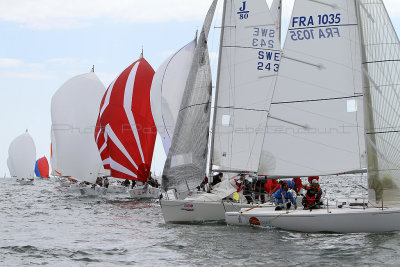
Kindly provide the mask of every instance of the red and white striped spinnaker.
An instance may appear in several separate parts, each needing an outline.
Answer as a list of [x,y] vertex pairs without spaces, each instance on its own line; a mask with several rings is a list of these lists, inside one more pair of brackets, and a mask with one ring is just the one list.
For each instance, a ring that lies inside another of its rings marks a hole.
[[117,178],[141,181],[146,181],[149,175],[157,131],[152,116],[150,102],[150,90],[153,77],[155,72],[148,62],[144,58],[140,58],[121,73],[111,84],[108,88],[101,102],[99,116],[97,122],[95,134],[95,139],[103,161],[104,168],[111,170],[111,176]]

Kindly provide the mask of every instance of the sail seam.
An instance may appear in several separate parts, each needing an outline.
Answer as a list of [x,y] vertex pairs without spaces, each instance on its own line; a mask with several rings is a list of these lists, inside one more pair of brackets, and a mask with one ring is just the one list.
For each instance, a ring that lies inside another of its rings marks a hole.
[[263,109],[255,109],[245,108],[241,108],[230,106],[218,106],[215,108],[228,109],[241,110],[250,111],[265,112],[269,112],[269,110]]
[[400,59],[396,59],[392,60],[387,60],[371,61],[363,62],[363,64],[371,64],[378,63],[393,62],[400,62]]
[[367,133],[365,134],[371,135],[375,134],[379,134],[394,133],[400,133],[400,130],[394,130],[392,131],[386,131],[372,132]]
[[311,29],[322,28],[339,27],[343,27],[354,26],[358,26],[358,24],[338,24],[336,25],[328,25],[324,26],[326,25],[307,27],[291,28],[287,29],[290,31],[290,30],[294,30]]
[[261,50],[266,51],[281,52],[281,50],[279,49],[267,49],[255,47],[238,46],[235,46],[225,45],[221,47],[226,48],[241,48],[248,49]]
[[362,94],[358,94],[360,95],[350,96],[341,97],[329,98],[316,99],[302,100],[293,101],[277,102],[273,102],[270,104],[286,104],[297,103],[312,102],[325,101],[334,100],[347,99],[361,97],[364,95]]

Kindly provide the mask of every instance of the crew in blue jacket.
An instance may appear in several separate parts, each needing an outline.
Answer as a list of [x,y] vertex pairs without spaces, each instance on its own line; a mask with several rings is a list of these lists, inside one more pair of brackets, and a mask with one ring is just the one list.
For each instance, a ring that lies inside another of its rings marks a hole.
[[[277,210],[281,210],[285,207],[282,207],[286,205],[286,209],[290,209],[291,205],[292,202],[293,204],[295,209],[297,209],[297,206],[296,201],[293,196],[288,190],[288,184],[285,182],[282,183],[281,188],[272,195],[271,199],[275,201],[275,204],[278,206],[274,209]],[[289,201],[290,199],[290,203]]]

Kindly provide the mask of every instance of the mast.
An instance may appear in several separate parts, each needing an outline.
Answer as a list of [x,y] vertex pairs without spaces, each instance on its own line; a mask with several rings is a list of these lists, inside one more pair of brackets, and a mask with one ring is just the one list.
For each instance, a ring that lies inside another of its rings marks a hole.
[[214,143],[214,138],[215,124],[217,111],[218,95],[218,91],[220,82],[221,62],[223,43],[225,28],[226,6],[226,2],[229,0],[224,0],[223,9],[222,21],[221,30],[220,40],[219,53],[218,65],[217,76],[217,80],[215,90],[213,111],[213,115],[211,123],[211,141],[209,157],[209,177],[211,180],[213,170],[212,167],[213,163]]
[[277,25],[277,30],[279,34],[279,42],[282,43],[281,37],[282,31],[281,33],[282,29],[282,0],[279,0],[278,12]]

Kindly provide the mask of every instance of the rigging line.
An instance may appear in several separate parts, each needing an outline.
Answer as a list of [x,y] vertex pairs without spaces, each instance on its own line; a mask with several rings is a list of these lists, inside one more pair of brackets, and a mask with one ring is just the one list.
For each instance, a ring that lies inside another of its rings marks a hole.
[[269,110],[257,109],[243,108],[239,108],[231,106],[216,106],[216,108],[227,109],[241,110],[250,111],[265,112],[269,112]]
[[315,29],[324,28],[339,27],[343,27],[358,26],[358,24],[332,24],[330,25],[325,25],[315,26],[303,27],[293,28],[289,28],[288,31],[302,30],[307,29]]
[[197,106],[210,104],[212,102],[209,101],[207,102],[195,104],[190,105],[179,110],[179,112],[191,107]]
[[400,62],[400,59],[393,59],[389,60],[382,60],[370,61],[364,62],[361,64],[368,64],[379,63],[394,62]]
[[327,98],[316,99],[302,100],[289,101],[279,102],[273,102],[271,103],[272,105],[283,104],[302,103],[309,102],[328,101],[332,100],[349,99],[354,98],[361,97],[364,95],[362,94],[356,94],[358,95],[350,96],[341,97]]
[[261,50],[266,51],[281,52],[281,50],[279,49],[270,49],[266,48],[250,47],[242,46],[228,45],[224,45],[221,47],[226,48],[242,48],[246,49]]

